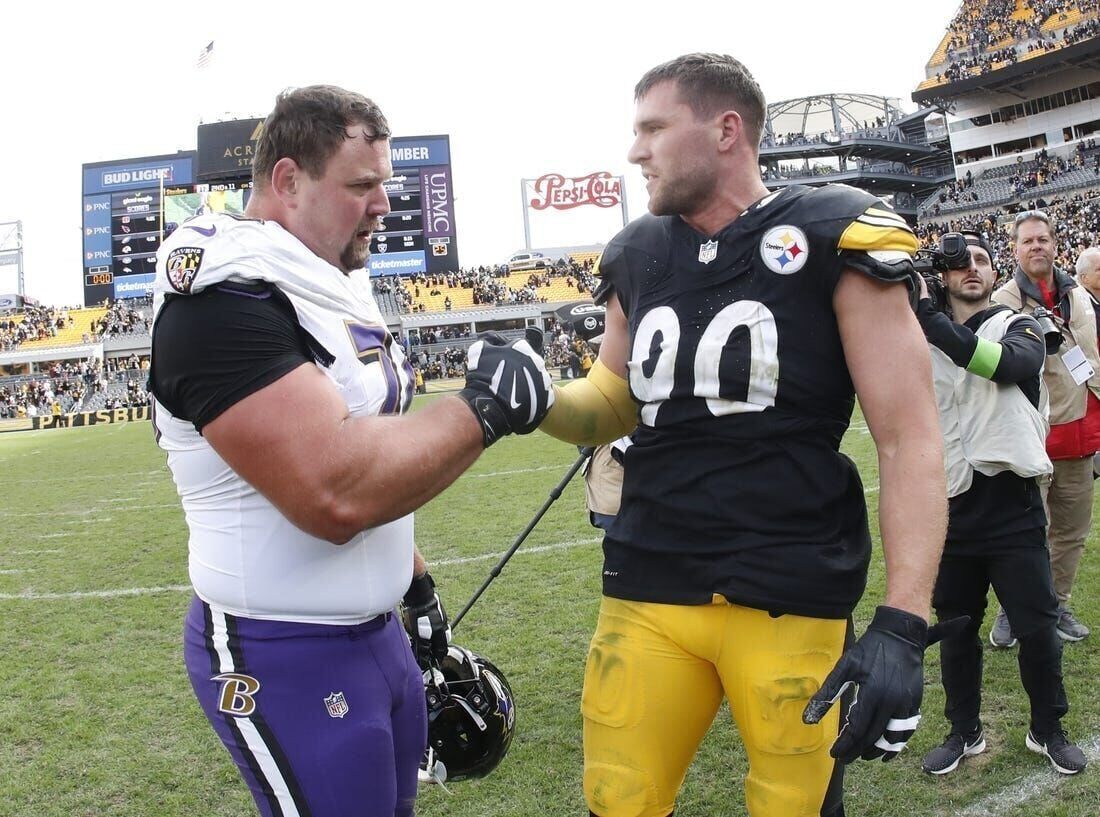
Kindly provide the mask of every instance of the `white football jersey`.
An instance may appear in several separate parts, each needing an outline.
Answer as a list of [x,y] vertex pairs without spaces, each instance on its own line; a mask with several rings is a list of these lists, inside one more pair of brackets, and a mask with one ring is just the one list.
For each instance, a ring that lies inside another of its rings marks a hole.
[[[189,421],[176,418],[155,400],[154,420],[160,447],[165,450],[189,528],[189,573],[197,595],[217,609],[246,617],[318,623],[353,624],[393,609],[409,586],[412,574],[413,515],[362,532],[339,547],[298,529],[270,502],[230,468]],[[332,379],[354,416],[403,412],[411,401],[414,378],[400,345],[392,340],[372,295],[366,270],[347,275],[315,255],[276,222],[238,219],[218,214],[192,218],[165,241],[158,252],[153,315],[159,313],[167,294],[185,296],[225,280],[264,281],[277,285],[293,305],[300,323],[335,359],[323,371]]]

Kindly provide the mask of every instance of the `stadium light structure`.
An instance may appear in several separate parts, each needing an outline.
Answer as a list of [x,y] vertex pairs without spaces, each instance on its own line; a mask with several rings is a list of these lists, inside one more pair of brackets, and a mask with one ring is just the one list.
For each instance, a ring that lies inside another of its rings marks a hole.
[[[15,221],[11,222],[0,222],[0,268],[15,266],[17,273],[15,294],[22,298],[25,294],[22,229],[22,221]],[[8,294],[3,292],[4,287],[0,286],[0,294]]]

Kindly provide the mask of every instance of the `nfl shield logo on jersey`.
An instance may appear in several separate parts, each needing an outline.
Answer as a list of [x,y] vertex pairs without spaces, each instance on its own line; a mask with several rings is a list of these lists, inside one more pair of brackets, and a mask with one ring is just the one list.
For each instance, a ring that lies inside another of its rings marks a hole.
[[711,240],[700,245],[698,259],[700,263],[708,264],[715,259],[717,255],[718,243],[716,240]]
[[325,704],[329,715],[333,718],[342,718],[348,713],[349,709],[347,702],[342,691],[332,693],[324,699]]

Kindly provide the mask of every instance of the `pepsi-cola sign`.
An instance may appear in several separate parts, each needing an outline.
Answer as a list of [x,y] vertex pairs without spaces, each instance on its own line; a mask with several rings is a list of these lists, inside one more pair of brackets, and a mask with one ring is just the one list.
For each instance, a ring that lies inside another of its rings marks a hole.
[[566,210],[585,205],[591,205],[602,208],[616,207],[622,203],[622,179],[604,170],[580,177],[566,177],[561,174],[553,173],[544,175],[533,181],[535,197],[530,199],[529,206],[535,210],[555,209]]

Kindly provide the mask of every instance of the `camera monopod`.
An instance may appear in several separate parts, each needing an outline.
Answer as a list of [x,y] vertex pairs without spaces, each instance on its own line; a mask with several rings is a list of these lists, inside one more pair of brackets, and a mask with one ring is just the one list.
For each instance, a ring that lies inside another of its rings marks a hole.
[[489,576],[457,615],[450,620],[451,631],[455,630],[460,622],[492,582],[502,571],[505,565],[518,549],[553,503],[560,497],[564,489],[593,453],[594,447],[585,447],[580,450],[580,455],[560,481],[550,492],[549,497],[526,527],[517,537],[509,549],[491,571]]

